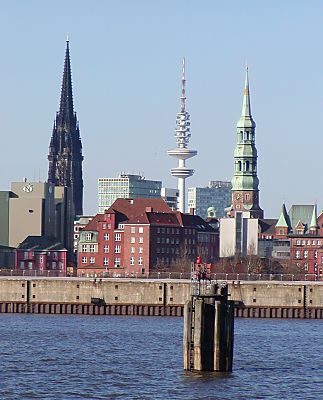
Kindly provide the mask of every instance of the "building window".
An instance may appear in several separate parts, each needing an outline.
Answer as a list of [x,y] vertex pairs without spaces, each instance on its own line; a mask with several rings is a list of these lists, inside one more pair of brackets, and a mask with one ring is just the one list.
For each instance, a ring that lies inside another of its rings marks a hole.
[[120,245],[116,245],[115,248],[115,253],[121,253],[121,246]]
[[133,235],[135,232],[135,227],[131,227],[130,230],[130,231]]
[[143,243],[143,237],[139,237],[139,243]]
[[134,254],[135,252],[135,247],[131,247],[130,249],[130,253]]
[[298,245],[302,244],[301,243],[300,240],[297,240],[296,243]]
[[116,257],[114,261],[114,263],[115,267],[119,267],[121,262],[119,257]]
[[52,264],[52,269],[55,270],[56,268],[56,261],[53,261]]
[[87,250],[87,245],[82,245],[82,252],[86,252]]
[[90,241],[92,237],[92,233],[86,233],[86,240],[89,241]]
[[130,260],[130,265],[132,265],[133,267],[134,263],[134,257],[131,257]]
[[82,257],[82,261],[83,265],[85,263],[87,263],[87,257]]
[[248,202],[250,199],[250,194],[248,193],[246,195],[245,193],[245,198]]
[[296,252],[296,258],[299,259],[300,257],[300,252],[298,249]]
[[118,229],[124,229],[124,224],[119,224],[118,227]]
[[92,244],[90,246],[90,252],[94,252],[95,250],[95,246],[96,245]]
[[304,269],[307,273],[308,269],[308,265],[306,262],[304,265]]
[[157,228],[157,233],[160,233],[160,228]]
[[312,245],[315,245],[316,243],[316,241],[314,239],[312,242]]
[[93,264],[95,263],[95,257],[90,257],[90,263]]
[[104,266],[108,266],[109,264],[109,259],[106,257],[104,257],[103,262]]
[[42,255],[40,255],[39,258],[39,263],[42,264],[44,260]]
[[308,251],[306,250],[304,250],[304,258],[308,258]]
[[106,223],[103,223],[102,225],[102,229],[104,229],[105,231],[106,227]]
[[110,234],[106,233],[104,235],[104,240],[107,241],[109,240],[109,235]]
[[157,243],[160,243],[160,237],[157,237]]
[[111,229],[111,224],[110,223],[107,225],[108,229]]
[[130,242],[131,243],[135,243],[135,237],[131,237]]
[[143,227],[139,227],[138,230],[139,233],[143,233]]
[[138,265],[141,265],[139,266],[143,265],[143,261],[142,257],[139,257],[138,260]]
[[318,253],[315,249],[314,254],[314,258],[317,259],[318,257]]
[[29,253],[28,252],[24,252],[24,259],[28,259]]
[[24,269],[24,262],[22,261],[20,261],[20,269]]
[[108,245],[104,245],[104,253],[109,253],[109,246]]
[[115,236],[115,241],[121,241],[121,233],[116,233]]
[[144,248],[140,247],[139,246],[138,253],[143,253],[143,249]]

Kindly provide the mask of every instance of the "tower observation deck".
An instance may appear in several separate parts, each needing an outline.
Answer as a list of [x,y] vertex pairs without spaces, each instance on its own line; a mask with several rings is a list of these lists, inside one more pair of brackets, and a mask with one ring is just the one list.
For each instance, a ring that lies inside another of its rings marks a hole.
[[187,159],[197,155],[197,151],[188,149],[188,145],[190,136],[190,116],[185,107],[185,99],[186,101],[185,92],[185,57],[182,64],[182,81],[181,104],[181,110],[176,117],[176,126],[175,135],[177,143],[177,147],[175,149],[167,151],[167,154],[178,159],[178,166],[171,169],[171,175],[178,178],[178,186],[179,196],[178,207],[180,212],[185,213],[185,179],[193,175],[194,174],[194,170],[187,167],[185,163]]

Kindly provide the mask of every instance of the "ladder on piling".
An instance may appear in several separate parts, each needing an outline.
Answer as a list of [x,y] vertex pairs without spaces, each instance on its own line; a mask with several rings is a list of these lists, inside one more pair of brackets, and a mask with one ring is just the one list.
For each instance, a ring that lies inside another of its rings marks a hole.
[[195,311],[195,303],[194,298],[192,301],[190,317],[190,331],[189,350],[189,366],[188,370],[191,371],[194,369],[194,331]]

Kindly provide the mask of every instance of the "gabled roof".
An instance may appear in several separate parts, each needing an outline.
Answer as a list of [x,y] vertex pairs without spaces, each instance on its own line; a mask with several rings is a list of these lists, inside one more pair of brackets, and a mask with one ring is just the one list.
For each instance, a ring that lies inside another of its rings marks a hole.
[[293,205],[290,209],[288,213],[290,220],[291,228],[294,229],[297,225],[300,220],[305,226],[305,230],[308,231],[311,225],[312,218],[313,212],[315,209],[315,205]]
[[67,250],[56,238],[47,236],[28,236],[17,248],[17,249],[22,250],[45,251],[53,250],[58,251],[67,251]]

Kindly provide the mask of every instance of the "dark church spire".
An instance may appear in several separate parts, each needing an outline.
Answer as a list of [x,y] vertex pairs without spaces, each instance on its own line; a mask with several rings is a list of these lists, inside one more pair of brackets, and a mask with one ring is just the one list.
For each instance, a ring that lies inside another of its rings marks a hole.
[[83,215],[83,189],[82,166],[83,156],[78,121],[74,111],[72,85],[69,40],[67,37],[62,87],[61,93],[59,110],[56,115],[49,148],[49,154],[48,158],[49,162],[48,181],[56,186],[65,186],[71,188],[76,215]]
[[69,44],[69,40],[67,37],[66,43],[66,47],[64,67],[62,86],[61,93],[59,113],[64,116],[68,118],[73,117],[74,113],[73,101],[72,84],[71,72],[70,57]]

